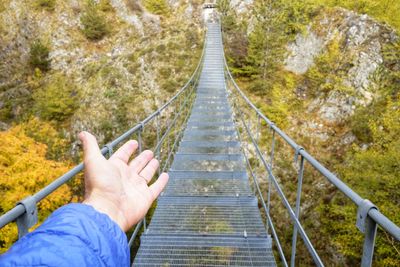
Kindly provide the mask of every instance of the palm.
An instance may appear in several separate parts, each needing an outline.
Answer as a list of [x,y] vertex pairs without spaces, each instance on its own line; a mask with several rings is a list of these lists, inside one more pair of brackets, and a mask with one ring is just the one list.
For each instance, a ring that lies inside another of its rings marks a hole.
[[145,216],[146,212],[165,186],[168,179],[168,175],[163,173],[153,185],[149,186],[147,184],[152,178],[158,168],[159,164],[157,160],[153,158],[153,153],[150,151],[144,151],[129,163],[130,156],[134,153],[138,146],[136,141],[130,141],[125,144],[108,160],[104,158],[101,154],[94,137],[86,132],[80,136],[84,144],[85,156],[85,203],[93,206],[98,210],[107,214],[120,225],[123,230],[127,230]]

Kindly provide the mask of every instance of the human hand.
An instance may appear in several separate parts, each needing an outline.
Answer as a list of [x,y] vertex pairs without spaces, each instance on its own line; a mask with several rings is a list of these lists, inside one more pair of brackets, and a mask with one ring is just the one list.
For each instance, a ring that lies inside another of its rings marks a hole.
[[130,162],[129,161],[130,156],[135,152],[138,147],[138,143],[133,140],[129,141],[122,146],[107,160],[101,153],[96,138],[91,134],[87,132],[80,132],[79,137],[83,144],[84,152],[85,178],[85,195],[83,203],[93,207],[98,211],[106,214],[121,227],[122,231],[126,231],[144,217],[153,202],[165,187],[168,181],[168,174],[162,173],[156,182],[149,186],[147,185],[153,177],[159,166],[159,161],[153,158],[153,153],[148,150],[144,151]]

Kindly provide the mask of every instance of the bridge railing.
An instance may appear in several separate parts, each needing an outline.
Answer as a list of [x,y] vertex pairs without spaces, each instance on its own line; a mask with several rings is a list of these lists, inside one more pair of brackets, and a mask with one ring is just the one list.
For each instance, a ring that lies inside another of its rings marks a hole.
[[[301,146],[294,141],[284,132],[261,112],[248,98],[238,86],[229,70],[226,60],[225,58],[225,73],[227,88],[230,93],[230,99],[232,104],[240,138],[244,141],[244,135],[246,135],[248,143],[243,146],[245,156],[250,174],[253,179],[255,190],[259,197],[267,218],[266,226],[268,233],[270,230],[274,239],[281,261],[284,266],[289,266],[272,218],[270,213],[271,203],[271,195],[272,189],[276,190],[277,194],[288,212],[288,216],[293,224],[293,230],[290,262],[290,266],[295,266],[297,238],[299,234],[313,260],[317,266],[325,266],[314,247],[302,225],[299,218],[305,163],[309,164],[313,170],[318,172],[340,191],[358,207],[356,218],[356,226],[364,235],[363,252],[361,266],[371,266],[374,250],[376,233],[378,225],[395,239],[400,242],[400,228],[396,225],[383,214],[379,210],[372,202],[361,197],[311,155]],[[275,148],[278,141],[281,142],[290,148],[294,154],[295,163],[297,166],[297,190],[294,210],[289,202],[274,172],[274,166]],[[255,157],[259,164],[263,166],[264,173],[267,173],[268,187],[267,200],[264,199],[252,161]],[[268,153],[264,151],[260,147],[259,140],[261,136],[261,130],[269,131],[270,137],[270,144]],[[253,112],[253,116],[249,115]],[[248,146],[252,146],[251,150]]]
[[[139,144],[138,152],[140,153],[144,146],[151,148],[154,152],[154,157],[160,161],[159,173],[167,170],[172,162],[178,143],[182,136],[184,127],[189,116],[195,97],[195,93],[203,64],[206,41],[204,41],[202,53],[198,65],[187,83],[170,99],[153,113],[115,139],[108,143],[101,149],[101,153],[105,156],[110,157],[116,149],[126,141],[130,139],[136,139]],[[56,179],[38,192],[18,202],[15,207],[4,214],[0,217],[0,229],[9,223],[16,222],[18,229],[18,237],[20,238],[29,232],[29,229],[38,222],[38,215],[37,204],[42,200],[83,171],[84,167],[83,161],[66,173]],[[146,222],[145,218],[135,226],[132,234],[129,240],[129,246],[132,246],[134,240],[143,225],[146,230]]]

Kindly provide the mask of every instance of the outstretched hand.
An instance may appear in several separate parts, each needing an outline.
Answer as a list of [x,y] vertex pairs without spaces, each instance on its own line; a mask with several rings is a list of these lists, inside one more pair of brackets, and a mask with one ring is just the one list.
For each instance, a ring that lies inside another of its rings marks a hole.
[[121,227],[122,231],[126,231],[143,218],[153,202],[165,187],[168,181],[168,174],[162,173],[155,183],[150,186],[148,184],[156,172],[159,166],[159,162],[153,158],[153,153],[148,150],[144,151],[138,156],[129,162],[129,159],[138,147],[138,143],[132,140],[127,142],[122,146],[107,160],[101,153],[96,138],[91,134],[87,132],[80,132],[79,137],[83,144],[84,152],[85,178],[85,195],[83,203],[92,206],[98,211],[106,214]]

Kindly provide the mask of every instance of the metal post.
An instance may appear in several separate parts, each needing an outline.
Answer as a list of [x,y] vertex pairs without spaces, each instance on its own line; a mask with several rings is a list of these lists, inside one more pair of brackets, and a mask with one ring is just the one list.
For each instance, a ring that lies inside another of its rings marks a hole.
[[[142,132],[144,128],[144,125],[141,125],[141,127],[139,131],[138,132],[138,143],[139,155],[142,151]],[[143,223],[144,231],[146,231],[146,218],[147,212],[143,219]]]
[[[179,117],[179,112],[177,115],[177,110],[175,110],[175,116],[176,120],[175,118],[173,126],[174,136],[174,140],[178,139],[177,138],[177,131],[176,127],[177,128],[176,126],[178,118],[176,117]],[[178,111],[179,109],[180,111],[181,105],[180,103]],[[186,103],[185,106],[186,108]]]
[[168,132],[167,135],[167,158],[170,152],[170,132]]
[[25,209],[25,213],[24,213],[18,217],[16,221],[18,229],[18,236],[19,240],[21,238],[25,235],[29,233],[29,228],[35,225],[38,221],[38,217],[37,202],[34,196],[28,196],[28,197],[24,199],[17,203],[17,205],[23,205]]
[[[304,158],[305,157],[301,156],[300,167],[299,166],[298,177],[298,183],[296,201],[296,206],[295,215],[297,219],[299,219],[300,211],[300,205],[302,188],[304,169]],[[297,244],[297,233],[298,233],[296,225],[293,226],[292,248],[291,258],[291,262],[290,266],[293,267],[295,266],[296,246]],[[299,150],[296,150],[295,161],[297,163],[298,153]]]
[[185,91],[182,95],[177,98],[179,98],[177,102],[178,102],[177,105],[178,106],[176,110],[179,109],[180,109],[181,105],[182,97],[188,92]]
[[[158,113],[156,119],[157,117],[156,122],[156,129],[157,141],[157,145],[156,143],[157,150],[154,152],[156,152],[156,156],[159,161],[161,160],[160,157],[160,150],[161,148],[159,147],[160,137],[160,119],[161,115],[162,114]],[[158,177],[160,174],[160,168],[158,168]]]
[[[274,155],[275,143],[275,132],[271,127],[272,131],[272,139],[271,143],[270,160],[269,165],[272,173]],[[272,181],[270,173],[268,176],[268,184],[267,203],[267,210],[269,216],[270,210],[271,190],[271,185]],[[269,233],[269,228],[267,223],[267,233]]]
[[108,154],[108,156],[110,159],[113,153],[113,147],[111,143],[109,143],[103,146],[106,148],[107,148]]
[[135,227],[134,231],[129,240],[128,244],[129,248],[131,248],[136,237],[139,232],[140,229],[143,223],[143,220],[141,220]]
[[257,114],[257,121],[256,132],[256,136],[255,140],[257,144],[259,144],[260,130],[261,126],[260,128],[261,124],[260,126],[261,122],[261,119],[258,113]]
[[[250,134],[252,129],[252,125],[251,121],[252,123],[251,118],[251,111],[250,114],[248,116],[248,123],[249,121],[248,126],[249,130],[250,128]],[[246,114],[244,112],[243,110],[243,114]]]
[[374,251],[375,240],[377,229],[377,225],[375,221],[370,217],[367,214],[366,221],[365,234],[365,238],[363,248],[363,252],[361,266],[364,267],[370,267],[372,264],[373,257]]
[[373,203],[367,199],[363,199],[358,205],[356,225],[359,230],[365,234],[365,238],[364,242],[362,259],[361,266],[366,267],[370,267],[372,263],[374,249],[377,226],[376,221],[370,217],[369,213],[374,211],[378,211],[377,207]]
[[[274,152],[275,146],[275,132],[276,131],[272,130],[272,137],[271,146],[270,157],[270,161],[269,163],[271,171],[272,171],[273,167]],[[268,196],[267,203],[268,208],[268,212],[269,212],[270,202],[271,182],[271,178],[269,175]]]
[[139,155],[142,151],[142,136],[141,132],[142,134],[142,130],[141,128],[138,132],[138,145]]

